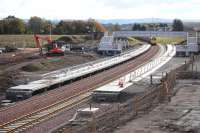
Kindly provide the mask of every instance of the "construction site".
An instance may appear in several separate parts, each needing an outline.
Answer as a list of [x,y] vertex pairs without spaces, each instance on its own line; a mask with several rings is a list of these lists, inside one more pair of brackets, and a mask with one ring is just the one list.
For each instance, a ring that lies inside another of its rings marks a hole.
[[[200,31],[189,31],[171,30],[167,31],[155,30],[117,30],[117,23],[115,26],[115,30],[111,31],[98,21],[90,19],[87,21],[60,21],[56,26],[47,25],[49,34],[37,34],[39,33],[20,35],[0,34],[0,133],[200,133],[200,60]],[[52,33],[65,32],[62,34],[52,34]],[[11,16],[6,19],[14,19]],[[29,28],[26,32],[32,32]],[[165,44],[163,40],[168,41]],[[41,33],[45,33],[44,29]]]
[[[0,79],[2,84],[1,85],[1,91],[5,91],[4,88],[8,88],[10,84],[11,86],[19,84],[24,83],[28,80],[38,79],[39,78],[41,74],[45,73],[62,68],[68,66],[76,65],[101,58],[101,56],[96,54],[93,50],[97,44],[99,42],[97,41],[93,41],[93,44],[88,47],[88,49],[92,49],[87,52],[82,51],[82,46],[78,46],[78,44],[76,45],[79,49],[79,51],[68,51],[65,56],[44,56],[46,55],[41,56],[40,54],[41,54],[38,48],[25,48],[19,49],[13,52],[6,53],[2,53],[0,57],[1,70],[1,74]],[[90,44],[92,43],[89,40]]]

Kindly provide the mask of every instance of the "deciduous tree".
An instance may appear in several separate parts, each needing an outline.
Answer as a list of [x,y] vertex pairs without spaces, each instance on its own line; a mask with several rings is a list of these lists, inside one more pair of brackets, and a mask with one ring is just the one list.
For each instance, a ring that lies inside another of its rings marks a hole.
[[182,21],[179,19],[174,19],[173,22],[172,27],[174,28],[171,30],[176,31],[183,31],[184,30],[184,26]]

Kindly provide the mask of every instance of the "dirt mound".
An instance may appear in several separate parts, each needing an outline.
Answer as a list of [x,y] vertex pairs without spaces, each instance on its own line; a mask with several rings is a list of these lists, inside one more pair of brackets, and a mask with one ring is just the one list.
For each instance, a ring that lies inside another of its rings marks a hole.
[[65,41],[67,43],[71,43],[72,41],[72,37],[70,36],[63,36],[61,37],[57,40]]
[[70,43],[75,44],[82,43],[86,41],[91,39],[91,37],[90,36],[86,36],[82,35],[83,36],[78,35],[80,36],[73,35],[71,36],[63,36],[59,38],[58,39],[58,40],[63,41],[67,42],[65,43]]
[[10,86],[14,86],[17,84],[15,82],[18,78],[20,76],[19,71],[10,71],[6,72],[0,73],[0,84],[1,82],[0,88],[0,92],[5,92],[7,88],[12,87]]
[[29,64],[25,66],[24,66],[20,69],[27,72],[34,72],[39,71],[45,68],[45,66],[41,63],[32,63],[30,64]]
[[86,35],[88,36],[83,36],[84,39],[88,41],[88,40],[92,40],[92,36]]

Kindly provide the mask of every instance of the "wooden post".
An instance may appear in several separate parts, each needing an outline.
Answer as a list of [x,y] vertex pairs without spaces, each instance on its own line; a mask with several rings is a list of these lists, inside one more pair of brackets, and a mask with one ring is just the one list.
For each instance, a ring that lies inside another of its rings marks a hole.
[[135,97],[133,101],[133,114],[134,112],[133,117],[134,115],[137,116],[137,100],[138,102],[137,97]]
[[185,64],[185,71],[187,69],[186,66],[186,62],[187,64],[186,60],[184,66]]
[[196,67],[196,74],[198,72],[197,68],[197,64]]
[[120,123],[119,124],[120,120],[119,122],[120,116],[120,103],[118,103],[117,106],[117,127]]
[[96,118],[94,112],[92,115],[91,128],[91,133],[96,133]]
[[150,84],[153,85],[153,77],[154,76],[150,75]]
[[193,68],[194,62],[192,60],[192,74],[193,72]]
[[162,102],[164,101],[165,93],[165,85],[164,81],[165,83],[164,79],[162,80],[161,81],[161,86],[160,91],[159,102],[163,103]]
[[89,105],[90,111],[92,107],[92,106],[90,102]]

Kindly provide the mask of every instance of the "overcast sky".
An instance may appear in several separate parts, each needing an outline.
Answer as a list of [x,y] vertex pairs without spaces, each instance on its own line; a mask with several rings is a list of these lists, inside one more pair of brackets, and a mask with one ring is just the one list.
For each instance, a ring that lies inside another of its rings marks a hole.
[[200,0],[0,0],[0,18],[3,18],[9,15],[14,15],[21,18],[26,19],[30,18],[32,16],[37,16],[48,19],[86,19],[90,18],[99,19],[127,19],[150,18],[163,18],[172,19],[176,18],[185,19],[200,19]]

